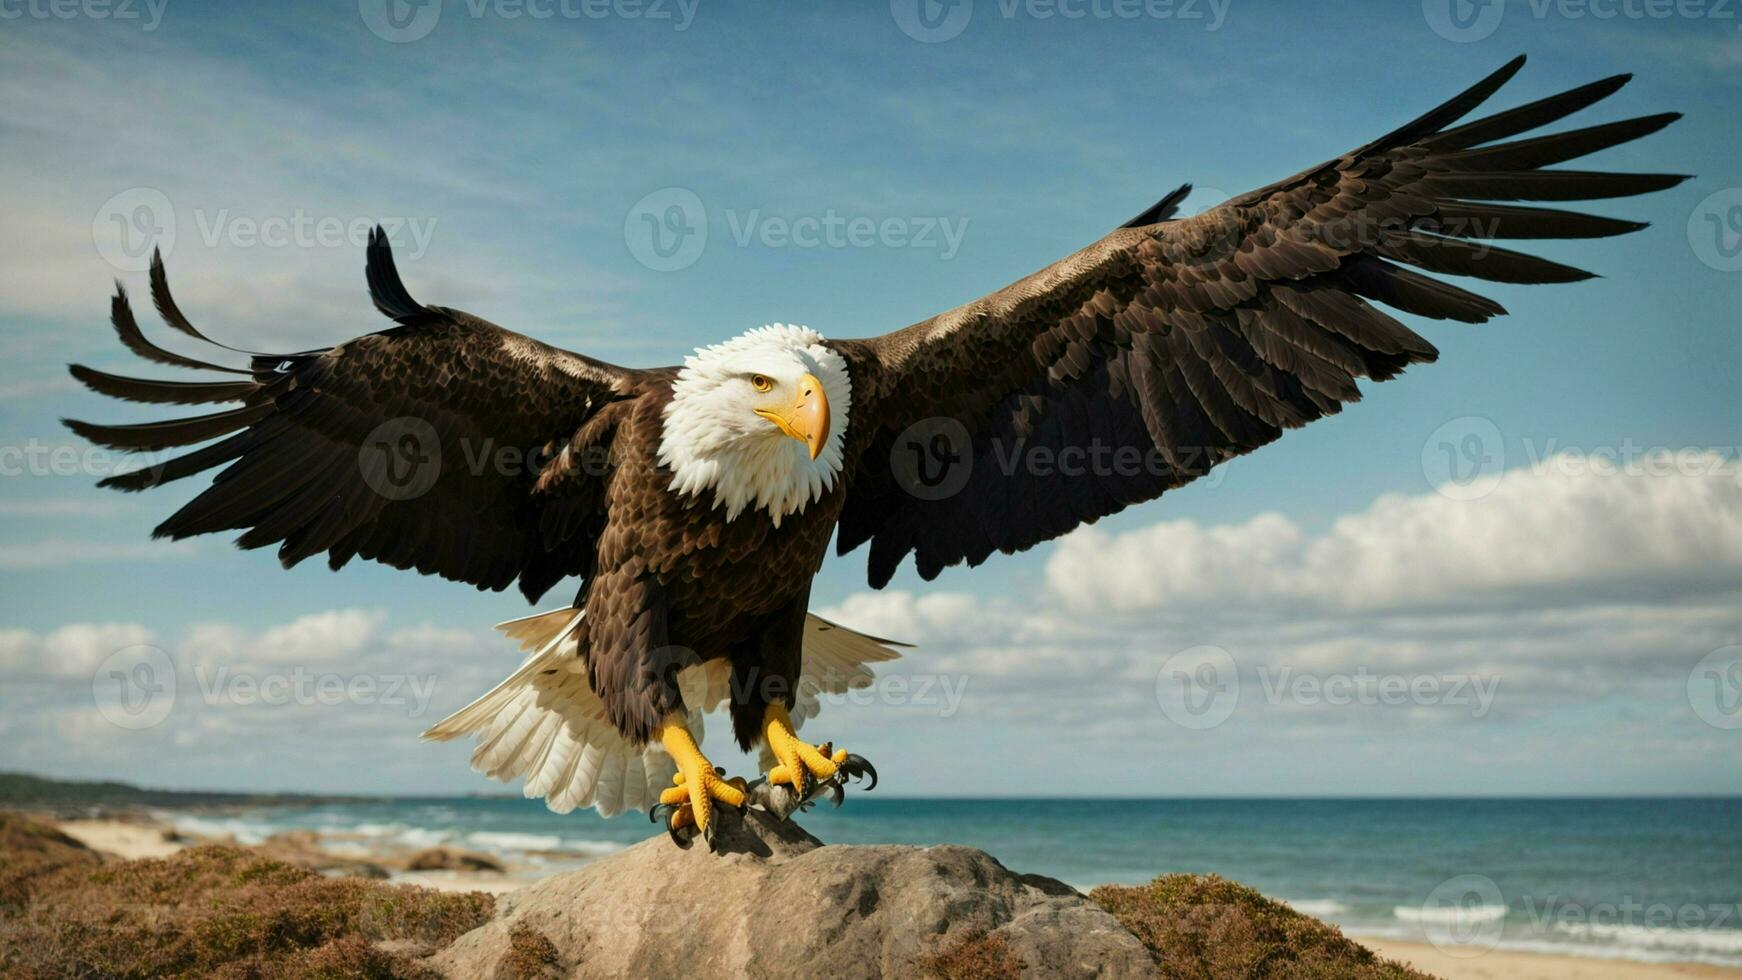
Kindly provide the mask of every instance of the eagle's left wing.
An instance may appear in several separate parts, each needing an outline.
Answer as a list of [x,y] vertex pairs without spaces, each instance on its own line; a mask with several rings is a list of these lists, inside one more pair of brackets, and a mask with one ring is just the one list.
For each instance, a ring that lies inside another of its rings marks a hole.
[[[156,528],[154,535],[173,538],[238,529],[241,548],[275,546],[285,567],[324,552],[335,570],[357,556],[498,591],[516,583],[533,600],[566,576],[590,576],[604,513],[605,466],[593,464],[592,449],[610,450],[615,406],[638,389],[646,375],[538,342],[457,310],[417,303],[401,283],[384,234],[377,228],[368,247],[366,270],[373,302],[396,326],[320,350],[281,355],[229,350],[250,356],[246,370],[200,360],[157,347],[142,332],[122,291],[112,301],[112,322],[123,345],[148,361],[221,374],[219,380],[175,381],[125,377],[73,364],[72,375],[99,393],[135,403],[232,406],[191,417],[123,426],[66,420],[73,431],[97,444],[129,452],[170,453],[199,446],[151,465],[101,481],[100,485],[135,492],[218,469],[209,486]],[[220,348],[187,320],[170,294],[161,260],[153,256],[150,292],[165,323],[186,336]]]
[[1449,129],[1517,72],[1522,56],[1447,103],[1364,147],[1189,219],[1165,222],[1176,195],[1084,250],[976,302],[879,338],[834,343],[848,358],[854,381],[850,489],[836,542],[842,554],[870,540],[869,579],[880,588],[910,551],[927,580],[946,566],[1022,550],[1201,476],[1217,463],[1253,450],[1358,398],[1357,377],[1384,380],[1437,355],[1435,347],[1375,304],[1430,318],[1480,322],[1505,311],[1497,302],[1409,269],[1517,283],[1569,282],[1590,273],[1470,239],[1597,237],[1637,230],[1640,223],[1492,201],[1569,201],[1629,196],[1674,186],[1683,176],[1541,169],[1652,133],[1678,117],[1673,112],[1503,143],[1599,101],[1629,80],[1621,75]]

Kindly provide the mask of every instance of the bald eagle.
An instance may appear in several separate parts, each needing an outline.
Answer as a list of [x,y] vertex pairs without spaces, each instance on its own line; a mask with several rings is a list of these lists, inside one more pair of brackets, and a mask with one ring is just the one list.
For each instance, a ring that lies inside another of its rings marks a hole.
[[[797,737],[823,693],[868,683],[871,664],[895,656],[890,646],[809,614],[810,589],[832,536],[841,555],[868,543],[868,582],[882,588],[909,554],[922,578],[1028,548],[1184,484],[1360,397],[1356,379],[1385,380],[1437,356],[1435,346],[1384,310],[1477,324],[1505,311],[1497,302],[1423,272],[1514,283],[1567,283],[1589,273],[1488,243],[1497,239],[1603,237],[1640,229],[1642,223],[1511,202],[1607,199],[1671,188],[1683,176],[1543,169],[1654,132],[1677,118],[1672,112],[1514,140],[1609,96],[1629,79],[1620,75],[1456,126],[1523,66],[1522,56],[1443,105],[1360,148],[1187,219],[1175,218],[1184,186],[1089,246],[984,298],[881,337],[840,341],[803,326],[764,325],[661,369],[628,369],[546,345],[459,310],[415,302],[397,272],[384,234],[372,235],[365,264],[373,304],[396,325],[329,348],[282,355],[227,349],[196,330],[171,297],[160,259],[149,270],[152,301],[168,326],[194,340],[250,357],[245,369],[180,355],[147,340],[119,290],[111,314],[122,343],[146,360],[228,376],[202,381],[139,380],[72,365],[73,376],[99,393],[141,403],[236,406],[183,419],[135,425],[66,424],[93,443],[139,452],[205,445],[101,484],[133,492],[223,467],[208,487],[155,529],[168,539],[238,529],[241,548],[275,546],[285,567],[324,552],[335,570],[357,557],[537,599],[565,578],[581,580],[572,605],[504,625],[530,656],[504,683],[426,733],[430,738],[479,737],[473,765],[558,809],[647,810],[676,833],[713,835],[718,806],[745,806],[747,784],[716,769],[698,747],[702,714],[724,705],[739,745],[761,748],[766,782],[802,803],[875,771],[859,756]],[[1096,466],[1010,466],[1008,460],[1097,449]]]

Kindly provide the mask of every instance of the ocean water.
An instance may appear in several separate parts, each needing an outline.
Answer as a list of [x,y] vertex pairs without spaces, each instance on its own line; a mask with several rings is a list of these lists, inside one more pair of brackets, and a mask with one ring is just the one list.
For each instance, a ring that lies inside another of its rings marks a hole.
[[[1103,883],[1140,883],[1167,872],[1218,873],[1343,927],[1349,933],[1433,942],[1465,956],[1495,948],[1742,966],[1742,799],[1377,799],[1281,800],[895,799],[851,791],[843,809],[821,806],[799,820],[827,843],[963,844],[985,849],[1010,868],[1056,877],[1084,890]],[[559,868],[612,852],[659,832],[635,813],[606,821],[591,813],[552,815],[540,803],[515,799],[446,798],[258,810],[218,818],[167,814],[190,832],[235,834],[246,843],[283,829],[309,828],[363,842],[379,839],[409,845],[456,844]]]

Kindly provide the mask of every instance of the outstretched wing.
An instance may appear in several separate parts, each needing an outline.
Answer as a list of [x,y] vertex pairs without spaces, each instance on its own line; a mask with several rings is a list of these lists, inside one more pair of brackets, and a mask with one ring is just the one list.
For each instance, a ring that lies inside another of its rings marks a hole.
[[224,466],[206,489],[156,528],[154,536],[177,538],[227,530],[244,530],[237,543],[245,549],[275,545],[286,568],[325,551],[334,570],[358,556],[499,591],[518,580],[523,593],[534,599],[565,576],[589,574],[603,504],[597,481],[566,479],[550,492],[534,492],[539,467],[554,452],[575,445],[575,437],[605,406],[634,389],[636,373],[542,344],[457,310],[419,305],[399,280],[385,235],[377,229],[368,244],[367,275],[375,305],[399,325],[328,348],[283,356],[235,350],[209,340],[186,319],[170,295],[160,258],[151,265],[152,299],[166,323],[186,336],[251,357],[248,369],[227,367],[167,351],[145,338],[119,288],[112,305],[112,320],[123,344],[148,361],[229,375],[226,379],[185,382],[127,378],[73,364],[70,372],[93,390],[123,400],[163,404],[236,406],[192,417],[134,425],[99,425],[67,419],[74,432],[104,447],[157,453],[207,443],[203,447],[100,483],[133,492]]
[[[925,579],[958,562],[978,564],[994,551],[1016,552],[1190,481],[1225,459],[1247,453],[1360,397],[1356,378],[1383,380],[1437,355],[1436,348],[1378,306],[1434,319],[1480,322],[1505,311],[1498,303],[1415,270],[1514,283],[1571,282],[1590,273],[1476,240],[1608,236],[1644,227],[1635,222],[1494,201],[1568,201],[1629,196],[1674,186],[1684,176],[1541,169],[1652,133],[1679,117],[1671,112],[1505,143],[1596,102],[1620,88],[1630,76],[1617,76],[1450,129],[1522,67],[1522,55],[1456,98],[1366,146],[1187,220],[1165,221],[1179,192],[1077,254],[966,306],[873,340],[837,342],[853,369],[857,467],[837,540],[842,554],[870,540],[869,578],[881,587],[910,551]],[[912,474],[898,475],[891,453],[917,455]]]

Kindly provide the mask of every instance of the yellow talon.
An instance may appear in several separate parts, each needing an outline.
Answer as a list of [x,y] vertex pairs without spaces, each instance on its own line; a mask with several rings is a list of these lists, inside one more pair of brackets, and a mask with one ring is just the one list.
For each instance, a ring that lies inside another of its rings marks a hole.
[[674,713],[656,733],[678,767],[671,787],[661,792],[660,803],[675,807],[667,826],[673,831],[692,824],[702,833],[710,838],[713,827],[713,806],[715,801],[740,810],[746,802],[746,783],[741,779],[724,780],[722,773],[703,755],[680,715]]
[[807,796],[815,782],[833,778],[848,755],[844,750],[833,753],[833,758],[828,754],[829,742],[820,748],[801,741],[795,734],[787,708],[783,704],[774,703],[765,710],[764,737],[771,752],[779,762],[767,775],[770,783],[790,785],[801,797]]

